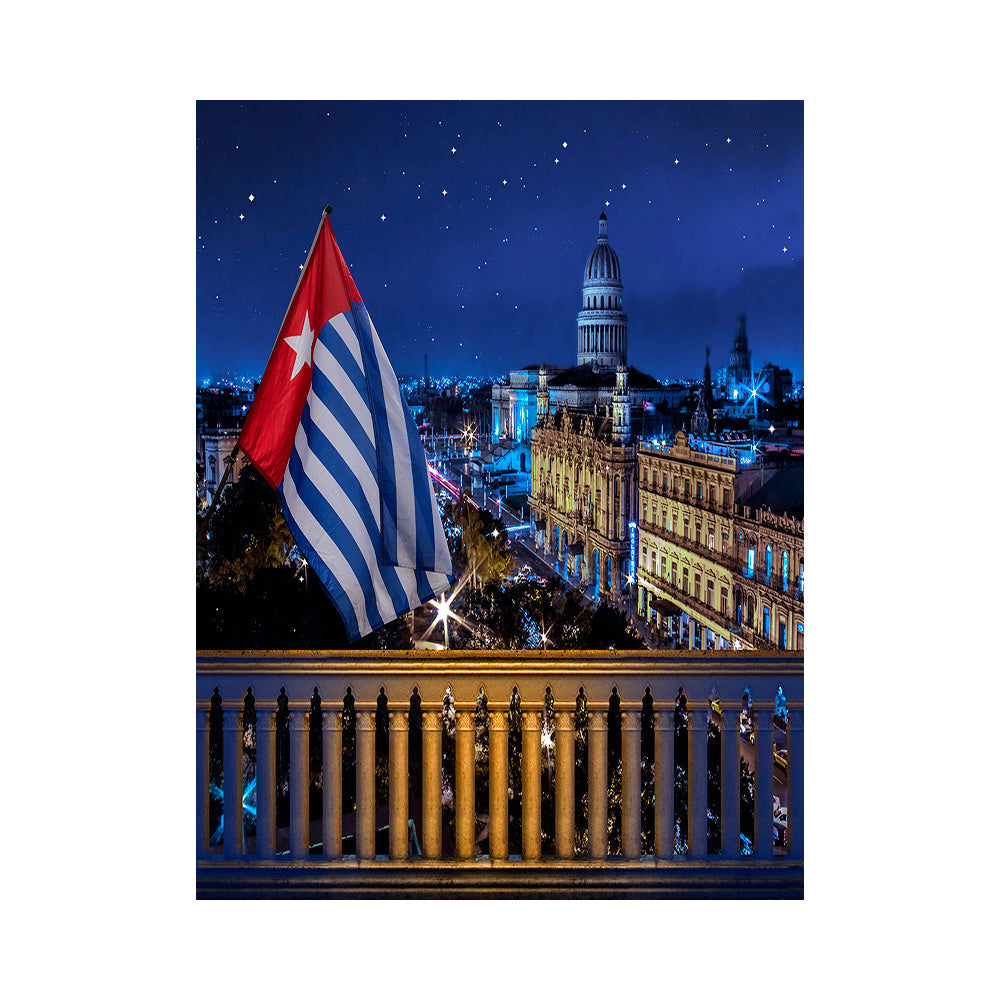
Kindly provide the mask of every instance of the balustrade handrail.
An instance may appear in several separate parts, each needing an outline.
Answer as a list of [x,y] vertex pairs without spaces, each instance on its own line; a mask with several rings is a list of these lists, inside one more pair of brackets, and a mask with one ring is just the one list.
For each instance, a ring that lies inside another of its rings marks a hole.
[[431,679],[451,686],[457,703],[474,705],[481,685],[488,680],[504,684],[509,699],[511,686],[518,685],[522,706],[539,708],[549,685],[559,705],[574,705],[581,685],[590,698],[594,683],[609,695],[615,686],[624,705],[640,705],[649,686],[655,702],[660,694],[652,688],[657,682],[693,685],[696,690],[716,677],[758,675],[762,678],[782,674],[802,678],[802,652],[782,651],[776,656],[750,651],[738,663],[731,652],[722,651],[713,655],[683,651],[456,651],[202,651],[197,652],[198,700],[207,702],[213,691],[207,679],[234,675],[281,676],[291,702],[309,703],[313,687],[298,699],[300,677],[319,678],[346,682],[358,703],[374,705],[386,678],[401,685],[400,691],[385,689],[390,702],[405,695],[407,705],[415,685],[422,690]]
[[650,570],[641,570],[640,572],[647,574],[658,586],[680,600],[697,606],[702,616],[709,618],[713,624],[731,630],[735,627],[734,619],[727,617],[725,613],[715,608],[696,596],[690,591],[685,591],[681,585],[675,583],[663,576]]
[[741,569],[741,577],[760,584],[775,592],[783,595],[798,603],[804,602],[804,590],[789,580],[787,587],[783,583],[780,573],[774,571],[770,574],[756,567],[752,573],[748,573],[745,564]]
[[695,508],[717,514],[724,517],[733,517],[735,512],[731,507],[727,508],[723,502],[717,499],[713,501],[709,498],[703,497],[699,498],[691,491],[686,492],[677,488],[654,485],[649,481],[642,481],[639,486],[640,490],[651,492],[668,499],[672,499]]
[[640,518],[640,527],[656,535],[666,541],[688,551],[694,551],[732,570],[740,570],[740,557],[735,553],[727,553],[718,548],[711,548],[692,537],[686,537],[654,522]]

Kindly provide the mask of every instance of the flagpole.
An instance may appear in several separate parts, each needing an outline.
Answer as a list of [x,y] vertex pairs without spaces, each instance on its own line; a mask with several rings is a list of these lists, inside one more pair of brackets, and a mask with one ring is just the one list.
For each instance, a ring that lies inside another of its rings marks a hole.
[[332,207],[329,203],[322,212],[321,219],[309,250],[307,254],[305,262],[300,269],[300,273],[285,313],[279,326],[278,337],[283,328],[302,279],[308,269],[308,264],[319,238],[323,224],[326,219],[332,212]]

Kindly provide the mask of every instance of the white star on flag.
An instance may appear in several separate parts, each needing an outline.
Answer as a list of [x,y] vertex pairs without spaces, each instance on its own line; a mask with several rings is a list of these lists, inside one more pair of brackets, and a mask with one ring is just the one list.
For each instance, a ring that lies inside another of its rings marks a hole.
[[308,311],[305,316],[301,335],[285,337],[285,342],[291,346],[297,355],[290,381],[294,380],[304,365],[311,364],[311,355],[313,343],[313,332],[310,326]]

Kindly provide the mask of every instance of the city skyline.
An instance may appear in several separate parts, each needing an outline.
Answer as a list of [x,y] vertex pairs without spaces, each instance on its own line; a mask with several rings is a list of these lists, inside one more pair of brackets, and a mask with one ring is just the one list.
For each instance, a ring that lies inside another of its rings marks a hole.
[[197,112],[197,376],[200,382],[227,373],[254,376],[263,370],[323,208],[331,203],[334,234],[399,375],[423,374],[425,352],[431,376],[497,376],[528,364],[572,365],[584,264],[596,241],[598,216],[607,212],[609,240],[621,259],[629,334],[629,363],[660,378],[700,378],[708,346],[713,373],[728,363],[738,315],[745,315],[753,368],[772,362],[803,380],[803,139],[801,102],[199,102]]

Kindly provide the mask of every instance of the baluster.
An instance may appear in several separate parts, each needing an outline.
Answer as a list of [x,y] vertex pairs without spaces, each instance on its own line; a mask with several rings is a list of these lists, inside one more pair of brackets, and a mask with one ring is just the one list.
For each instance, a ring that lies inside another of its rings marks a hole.
[[675,734],[673,705],[665,710],[654,712],[655,742],[654,776],[655,780],[655,849],[657,858],[666,859],[673,857],[674,837],[674,789],[675,777],[674,744]]
[[557,858],[568,859],[574,857],[575,813],[575,791],[574,787],[575,767],[575,735],[574,712],[571,708],[556,711],[556,732],[555,736],[556,770],[555,790],[556,800],[555,833]]
[[240,707],[225,708],[223,714],[223,816],[224,857],[228,859],[240,857],[243,852],[243,779],[242,756],[243,743],[241,702]]
[[356,712],[356,751],[357,755],[356,770],[356,851],[359,860],[375,858],[375,713],[367,708]]
[[472,860],[475,854],[475,735],[474,714],[469,711],[456,711],[456,790],[455,794],[456,806],[456,857],[462,860]]
[[540,714],[535,711],[524,711],[522,717],[522,860],[538,860],[541,856],[541,784],[540,761]]
[[591,858],[604,859],[607,853],[607,724],[605,714],[600,711],[590,711],[588,715],[588,838]]
[[259,703],[257,709],[257,749],[256,753],[257,769],[257,856],[258,860],[273,859],[276,852],[276,711]]
[[622,710],[621,715],[622,749],[622,855],[628,859],[638,859],[640,855],[641,808],[640,801],[641,778],[640,767],[640,755],[641,713],[635,710],[629,711]]
[[308,755],[309,711],[289,711],[290,745],[289,776],[290,788],[290,853],[292,858],[299,860],[307,858],[309,851],[309,805],[308,790],[309,786]]
[[490,804],[489,829],[490,857],[494,859],[506,859],[508,848],[508,715],[506,711],[489,712],[489,800]]
[[423,787],[422,818],[423,838],[422,853],[425,858],[436,859],[441,858],[442,842],[442,724],[441,705],[422,712],[422,733]]
[[342,770],[342,713],[340,709],[329,708],[323,711],[323,832],[324,856],[329,859],[342,857],[343,803]]
[[407,858],[409,837],[408,822],[408,713],[404,711],[391,711],[389,719],[389,810],[390,856],[393,860],[401,860]]

